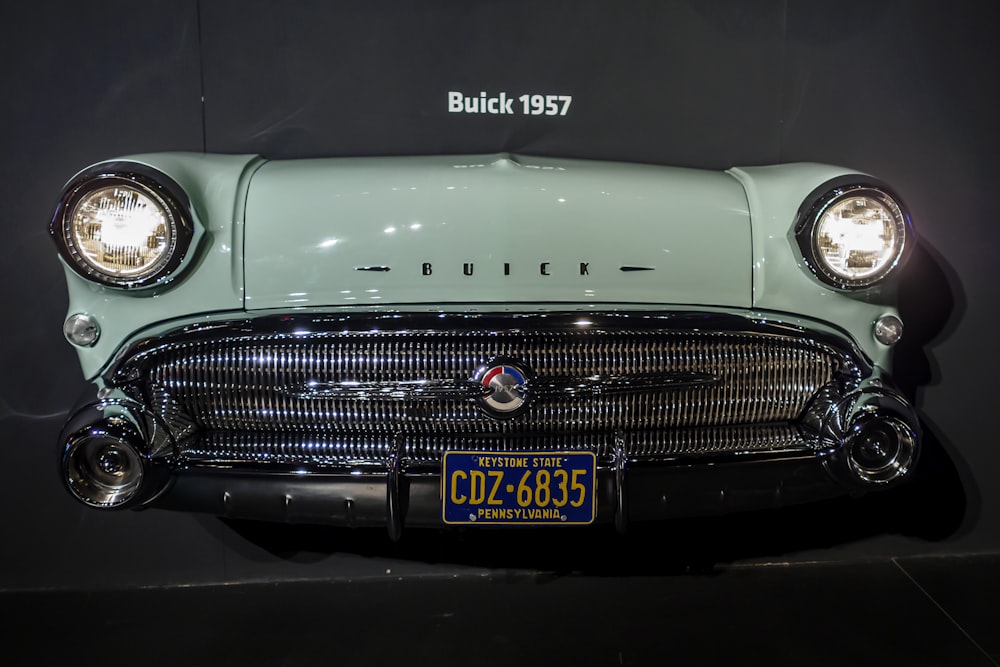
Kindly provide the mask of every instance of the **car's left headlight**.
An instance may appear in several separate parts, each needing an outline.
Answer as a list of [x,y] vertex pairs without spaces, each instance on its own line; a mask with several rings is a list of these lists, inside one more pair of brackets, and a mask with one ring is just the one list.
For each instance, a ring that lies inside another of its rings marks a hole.
[[897,197],[879,186],[856,183],[832,188],[816,198],[806,214],[799,219],[795,232],[803,257],[811,270],[824,282],[840,289],[857,289],[869,287],[886,278],[899,264],[912,242],[908,215]]
[[127,288],[145,287],[161,283],[177,270],[189,246],[192,236],[192,226],[187,206],[178,200],[177,189],[164,186],[165,177],[155,179],[147,175],[118,170],[86,174],[69,186],[56,211],[50,230],[63,256],[71,268],[81,276],[112,287]]

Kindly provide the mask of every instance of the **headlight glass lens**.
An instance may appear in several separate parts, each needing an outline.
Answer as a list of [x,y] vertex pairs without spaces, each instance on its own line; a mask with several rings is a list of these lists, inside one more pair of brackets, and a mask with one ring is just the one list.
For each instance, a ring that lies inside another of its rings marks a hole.
[[847,288],[863,288],[880,281],[896,266],[902,256],[906,240],[907,222],[900,205],[888,194],[877,188],[860,186],[855,186],[830,192],[815,210],[812,223],[804,232],[810,236],[804,240],[810,247],[807,257],[820,277],[838,287]]
[[67,229],[73,247],[77,249],[79,259],[92,268],[118,282],[124,283],[154,275],[167,261],[175,243],[175,222],[167,206],[152,192],[136,186],[121,183],[98,188],[83,196],[68,213]]
[[50,232],[69,268],[84,278],[107,286],[125,289],[138,289],[163,285],[183,270],[191,243],[196,239],[196,229],[193,223],[190,201],[181,187],[167,175],[145,166],[126,162],[100,164],[82,173],[64,191],[50,225]]

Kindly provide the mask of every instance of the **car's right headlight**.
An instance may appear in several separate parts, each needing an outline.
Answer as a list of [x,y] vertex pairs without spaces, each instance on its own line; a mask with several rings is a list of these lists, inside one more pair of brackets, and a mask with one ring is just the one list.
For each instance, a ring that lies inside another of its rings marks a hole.
[[178,268],[188,249],[193,233],[188,204],[176,184],[164,185],[165,177],[156,178],[118,168],[86,172],[68,187],[53,217],[50,230],[62,255],[73,270],[84,277],[112,287],[137,288],[157,285],[167,280]]
[[811,201],[812,205],[796,224],[795,233],[803,257],[810,269],[824,282],[840,289],[859,289],[871,286],[883,280],[898,266],[912,243],[909,217],[898,198],[882,187],[861,182],[832,187]]

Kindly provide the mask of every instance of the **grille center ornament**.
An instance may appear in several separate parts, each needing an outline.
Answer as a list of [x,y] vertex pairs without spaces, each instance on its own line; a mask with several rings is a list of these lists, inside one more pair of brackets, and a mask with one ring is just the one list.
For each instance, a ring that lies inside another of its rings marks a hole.
[[520,362],[506,358],[495,358],[477,371],[474,380],[481,386],[483,393],[477,400],[481,408],[493,417],[506,418],[516,416],[526,407],[529,393],[527,385],[530,373]]

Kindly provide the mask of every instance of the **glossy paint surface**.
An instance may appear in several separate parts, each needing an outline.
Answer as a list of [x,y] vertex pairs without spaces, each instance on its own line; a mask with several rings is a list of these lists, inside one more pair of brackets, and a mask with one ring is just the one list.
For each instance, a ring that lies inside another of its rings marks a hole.
[[484,156],[309,160],[266,163],[254,176],[248,192],[246,230],[246,305],[249,310],[306,306],[475,303],[507,305],[532,302],[698,304],[750,307],[750,224],[745,196],[739,184],[723,173],[591,161],[492,155]]

